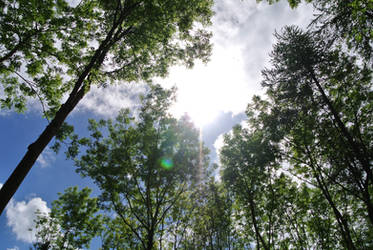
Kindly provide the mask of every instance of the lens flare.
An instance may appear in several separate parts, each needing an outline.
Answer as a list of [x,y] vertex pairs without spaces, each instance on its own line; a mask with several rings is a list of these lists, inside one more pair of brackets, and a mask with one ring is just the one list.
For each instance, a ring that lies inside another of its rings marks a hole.
[[200,126],[199,133],[199,161],[198,176],[198,180],[200,184],[201,182],[202,178],[202,174],[203,158],[203,142],[202,137],[203,139],[202,133],[202,129]]
[[160,163],[160,164],[163,168],[167,170],[171,169],[174,165],[172,159],[166,158],[161,158]]

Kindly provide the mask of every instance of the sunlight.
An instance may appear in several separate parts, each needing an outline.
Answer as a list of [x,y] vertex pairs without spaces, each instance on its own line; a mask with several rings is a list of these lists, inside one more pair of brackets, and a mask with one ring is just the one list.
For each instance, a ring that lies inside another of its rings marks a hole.
[[[209,99],[202,97],[203,91],[200,91],[198,95],[191,93],[183,93],[184,95],[180,97],[181,101],[175,107],[174,112],[180,115],[186,113],[191,119],[197,128],[201,128],[206,125],[214,121],[218,114],[218,110],[214,107],[213,103],[213,99]],[[184,100],[183,96],[188,97],[187,100]]]
[[199,133],[200,131],[199,136],[199,162],[198,175],[199,181],[201,181],[203,176],[202,177],[203,161],[203,146],[202,133],[202,129],[200,126]]
[[177,95],[177,103],[171,108],[171,112],[179,116],[186,114],[191,118],[196,127],[201,128],[206,125],[212,122],[217,116],[219,112],[219,106],[217,103],[217,98],[213,95],[210,84],[204,84],[196,85],[190,84],[188,87],[180,86]]
[[251,87],[245,74],[243,74],[245,65],[243,61],[241,48],[237,46],[229,49],[223,48],[219,46],[215,46],[211,62],[208,63],[208,67],[205,65],[197,62],[192,71],[188,70],[182,67],[173,67],[170,71],[169,78],[158,81],[165,87],[169,88],[176,85],[177,89],[177,100],[171,109],[170,112],[178,118],[187,113],[198,129],[214,122],[221,112],[232,112],[232,114],[236,114],[245,110],[248,100],[253,93],[257,92],[256,87]]

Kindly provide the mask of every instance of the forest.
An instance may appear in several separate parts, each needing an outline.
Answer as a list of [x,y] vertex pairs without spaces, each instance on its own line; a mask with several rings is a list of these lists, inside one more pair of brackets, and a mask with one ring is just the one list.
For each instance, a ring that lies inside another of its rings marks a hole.
[[[225,136],[217,164],[210,161],[209,150],[201,140],[200,131],[187,114],[177,119],[169,112],[178,91],[174,88],[167,89],[152,82],[153,77],[166,77],[170,67],[177,64],[193,67],[196,59],[208,63],[212,48],[210,37],[213,0],[83,0],[74,6],[63,0],[2,0],[0,4],[0,61],[1,109],[25,112],[28,100],[34,99],[41,103],[43,116],[50,121],[38,138],[28,146],[25,154],[0,190],[0,203],[2,212],[47,145],[53,142],[53,151],[65,153],[67,159],[73,162],[78,175],[93,182],[100,192],[94,192],[89,188],[68,187],[53,203],[50,213],[37,212],[36,237],[31,249],[90,249],[94,246],[103,249],[373,249],[373,0],[307,0],[317,12],[307,29],[290,24],[275,32],[269,67],[262,68],[262,86],[266,94],[253,96],[248,102],[245,121],[235,126]],[[103,88],[109,84],[147,82],[147,92],[141,98],[140,108],[136,110],[124,107],[114,119],[90,119],[87,136],[78,133],[65,120],[95,84]],[[289,8],[297,8],[301,0],[288,0]],[[266,5],[277,1],[267,0]]]

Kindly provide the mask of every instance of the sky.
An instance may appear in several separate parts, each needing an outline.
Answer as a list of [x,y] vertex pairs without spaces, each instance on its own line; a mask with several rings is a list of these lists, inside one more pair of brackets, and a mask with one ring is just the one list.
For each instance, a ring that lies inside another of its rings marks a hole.
[[[270,6],[265,3],[257,4],[255,0],[216,0],[214,6],[215,15],[212,20],[213,24],[211,28],[213,35],[212,39],[213,47],[210,63],[204,64],[197,62],[193,69],[188,69],[178,66],[172,67],[167,78],[153,80],[167,88],[177,86],[177,101],[170,111],[178,118],[186,112],[202,131],[204,143],[211,149],[211,162],[218,162],[217,150],[223,143],[222,136],[231,130],[233,126],[246,120],[244,112],[253,95],[261,95],[265,91],[260,87],[262,69],[269,66],[269,54],[275,41],[273,34],[275,30],[280,31],[283,26],[295,24],[305,28],[312,18],[312,5],[301,5],[292,11],[285,0]],[[48,147],[41,155],[0,218],[0,249],[29,249],[35,237],[34,232],[27,230],[33,227],[34,213],[36,209],[46,212],[50,211],[52,201],[58,198],[58,192],[62,192],[69,186],[89,187],[97,191],[90,179],[83,179],[76,173],[72,162],[65,159],[63,150],[57,155]],[[24,114],[19,114],[8,111],[0,111],[0,184],[5,182],[25,152],[28,145],[34,141],[48,123],[40,115],[40,106],[35,102],[30,104],[29,111]],[[88,119],[114,118],[121,108],[135,108],[139,101],[139,96],[145,89],[145,85],[132,83],[92,90],[72,113],[68,119],[78,133],[87,134]]]

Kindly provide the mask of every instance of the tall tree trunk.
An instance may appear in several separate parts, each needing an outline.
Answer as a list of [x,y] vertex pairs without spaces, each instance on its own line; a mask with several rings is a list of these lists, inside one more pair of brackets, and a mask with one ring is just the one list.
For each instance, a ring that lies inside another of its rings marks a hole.
[[315,74],[312,69],[310,72],[312,79],[315,83],[321,95],[323,100],[328,107],[333,116],[334,119],[343,136],[345,137],[352,150],[355,155],[356,159],[360,162],[363,168],[367,175],[367,179],[368,178],[372,184],[373,182],[373,176],[371,168],[371,158],[370,154],[367,149],[363,145],[358,143],[350,133],[345,125],[342,121],[338,113],[333,104],[329,99],[317,78],[316,78]]
[[75,83],[74,87],[67,100],[56,113],[54,118],[44,130],[36,141],[28,146],[28,150],[11,175],[2,187],[0,191],[0,215],[1,215],[6,206],[40,155],[48,144],[58,132],[66,118],[84,96],[89,89],[89,83],[85,82],[89,77],[91,71],[95,68],[99,68],[104,60],[106,55],[110,48],[114,43],[113,37],[116,37],[115,31],[118,26],[120,26],[121,20],[114,24],[112,28],[108,33],[104,41],[100,45],[95,52],[87,66],[84,69]]
[[314,160],[310,151],[307,146],[305,147],[307,154],[307,155],[310,161],[310,165],[313,171],[315,177],[318,184],[318,187],[322,192],[325,198],[331,207],[334,214],[336,218],[344,243],[346,248],[350,250],[355,250],[356,248],[352,240],[350,231],[349,226],[347,221],[340,212],[335,203],[331,195],[327,186],[323,180],[321,168],[317,164]]
[[370,196],[369,192],[369,188],[373,183],[373,175],[371,167],[371,156],[369,152],[362,143],[355,141],[353,137],[345,125],[342,121],[338,113],[333,104],[329,99],[317,78],[316,79],[315,73],[312,69],[310,72],[312,79],[315,83],[321,95],[323,100],[328,107],[333,116],[334,119],[343,136],[345,137],[352,150],[355,155],[355,159],[359,161],[364,171],[367,175],[364,187],[364,190],[362,190],[364,201],[368,214],[368,218],[373,225],[373,205]]
[[154,227],[152,224],[151,228],[148,233],[147,238],[147,250],[151,250],[153,249],[154,241]]
[[[249,198],[249,203],[251,215],[252,222],[254,226],[254,228],[256,235],[257,239],[262,243],[263,247],[265,250],[269,250],[269,248],[267,244],[261,235],[259,231],[259,230],[256,219],[255,206],[254,201],[252,197]],[[259,248],[259,243],[258,246]]]
[[9,201],[17,190],[20,185],[36,161],[39,156],[43,151],[48,144],[57,133],[60,128],[68,115],[75,107],[84,95],[85,94],[84,87],[78,91],[77,96],[70,97],[65,104],[63,104],[57,113],[55,117],[51,122],[44,130],[37,140],[33,143],[29,145],[26,153],[11,175],[2,187],[0,191],[0,214],[2,213]]

